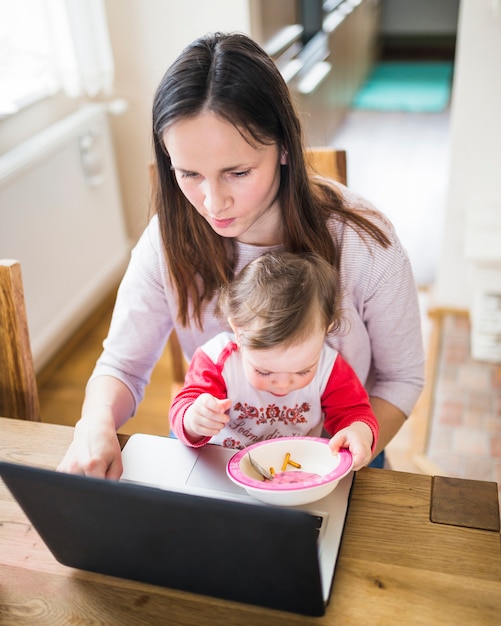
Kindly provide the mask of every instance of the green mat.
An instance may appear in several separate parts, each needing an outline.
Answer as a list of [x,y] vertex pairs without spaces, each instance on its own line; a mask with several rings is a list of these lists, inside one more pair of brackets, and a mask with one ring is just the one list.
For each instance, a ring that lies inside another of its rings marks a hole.
[[447,108],[450,98],[453,68],[453,64],[448,62],[384,62],[376,65],[371,75],[356,96],[352,108],[385,111],[426,112],[441,112]]

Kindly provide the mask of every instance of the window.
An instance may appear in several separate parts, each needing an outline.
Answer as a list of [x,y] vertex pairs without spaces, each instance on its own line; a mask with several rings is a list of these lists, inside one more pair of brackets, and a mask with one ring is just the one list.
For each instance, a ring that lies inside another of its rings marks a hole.
[[0,0],[0,116],[10,115],[38,99],[53,94],[62,89],[69,97],[92,96],[112,91],[114,68],[103,0]]

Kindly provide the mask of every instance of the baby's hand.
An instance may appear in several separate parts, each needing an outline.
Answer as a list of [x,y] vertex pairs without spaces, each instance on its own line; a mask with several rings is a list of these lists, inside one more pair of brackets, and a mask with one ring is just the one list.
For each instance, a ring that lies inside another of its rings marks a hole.
[[330,440],[329,445],[333,454],[337,454],[341,448],[348,448],[352,455],[353,459],[353,470],[357,470],[363,467],[369,463],[371,459],[372,453],[373,434],[369,426],[363,422],[354,422],[353,424],[337,432]]
[[187,436],[195,442],[203,437],[211,437],[219,433],[230,419],[226,413],[231,405],[231,399],[219,399],[207,393],[200,395],[186,411],[184,415],[184,429]]

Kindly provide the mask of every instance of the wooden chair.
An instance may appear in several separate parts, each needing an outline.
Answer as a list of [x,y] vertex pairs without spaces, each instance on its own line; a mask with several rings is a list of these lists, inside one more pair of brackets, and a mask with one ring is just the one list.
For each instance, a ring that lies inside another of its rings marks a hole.
[[321,175],[347,185],[347,166],[346,151],[342,150],[336,150],[324,147],[314,148],[307,151],[306,156],[307,163],[313,171]]
[[[308,150],[306,156],[307,164],[311,170],[318,174],[337,181],[345,185],[347,184],[347,166],[346,151],[342,150],[336,150],[325,147],[320,147]],[[173,381],[176,388],[183,384],[186,371],[186,363],[176,332],[172,331],[169,341],[169,347],[173,372]],[[149,174],[154,176],[154,171]]]
[[38,392],[29,337],[20,263],[14,260],[0,260],[0,416],[35,421],[40,421],[40,410]]

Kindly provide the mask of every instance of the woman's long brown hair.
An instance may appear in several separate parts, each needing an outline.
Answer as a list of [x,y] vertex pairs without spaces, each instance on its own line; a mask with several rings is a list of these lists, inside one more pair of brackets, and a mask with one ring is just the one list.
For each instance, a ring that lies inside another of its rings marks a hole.
[[169,272],[178,295],[179,305],[178,318],[184,326],[194,321],[202,328],[204,305],[213,298],[220,286],[233,278],[236,259],[235,241],[217,234],[188,201],[178,187],[163,140],[163,133],[171,125],[181,119],[195,116],[203,111],[211,111],[233,124],[251,144],[275,144],[287,154],[287,165],[282,165],[278,199],[283,222],[284,246],[286,251],[304,253],[315,252],[339,269],[340,243],[333,240],[326,223],[334,216],[376,240],[382,246],[389,246],[389,240],[383,231],[362,213],[346,206],[335,187],[309,175],[305,164],[302,128],[287,86],[272,59],[254,42],[245,35],[216,33],[201,37],[186,48],[165,74],[156,92],[153,107],[153,136],[156,164],[153,192],[153,205],[158,216]]

